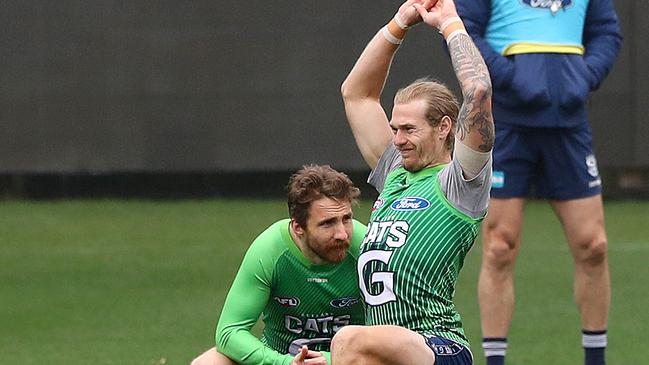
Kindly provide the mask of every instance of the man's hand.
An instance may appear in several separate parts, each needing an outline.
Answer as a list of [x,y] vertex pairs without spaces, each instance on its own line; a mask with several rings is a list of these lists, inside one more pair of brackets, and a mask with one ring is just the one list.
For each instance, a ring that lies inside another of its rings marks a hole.
[[308,350],[307,346],[303,346],[298,353],[294,358],[291,363],[291,365],[327,365],[327,360],[320,352]]
[[426,23],[436,28],[441,31],[444,23],[455,18],[459,18],[453,0],[438,0],[427,9],[427,8],[418,2],[414,2],[412,5],[417,11],[419,16]]
[[401,5],[395,16],[396,21],[401,23],[408,28],[412,27],[422,21],[422,18],[417,10],[413,5],[417,4],[427,11],[438,1],[436,0],[407,0]]

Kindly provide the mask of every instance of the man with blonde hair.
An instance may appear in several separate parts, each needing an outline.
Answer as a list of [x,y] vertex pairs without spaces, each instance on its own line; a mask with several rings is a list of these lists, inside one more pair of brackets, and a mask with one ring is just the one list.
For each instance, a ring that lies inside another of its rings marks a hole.
[[[332,365],[382,364],[399,365],[471,365],[473,361],[459,315],[453,304],[454,288],[466,255],[473,244],[487,209],[491,176],[491,151],[494,139],[494,129],[491,111],[491,85],[488,71],[479,52],[466,32],[452,0],[424,1],[409,0],[402,5],[392,20],[375,35],[363,52],[342,86],[346,113],[357,144],[365,160],[372,169],[369,180],[381,193],[374,205],[358,261],[358,274],[366,309],[366,326],[347,326],[336,334],[332,342]],[[447,86],[427,79],[419,80],[397,92],[390,121],[379,101],[392,59],[409,28],[422,20],[439,31],[446,41],[464,101],[460,107]]]

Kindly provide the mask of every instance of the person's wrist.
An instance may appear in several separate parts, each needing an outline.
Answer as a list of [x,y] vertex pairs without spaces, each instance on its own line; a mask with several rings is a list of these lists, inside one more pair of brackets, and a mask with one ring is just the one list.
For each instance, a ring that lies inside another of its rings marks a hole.
[[[391,19],[389,23],[385,25],[382,29],[382,34],[387,41],[393,44],[397,45],[401,44],[406,34],[407,30],[407,26],[400,20],[401,24],[397,21],[396,21],[396,15],[395,18]],[[404,25],[405,29],[401,27]]]
[[450,15],[441,20],[438,26],[438,29],[440,33],[442,33],[448,28],[457,24],[455,23],[462,23],[462,19],[459,16],[455,15]]
[[404,20],[402,15],[398,12],[397,12],[394,17],[393,20],[397,26],[401,29],[405,31],[406,31],[413,25],[408,25],[405,20]]
[[439,31],[447,41],[452,34],[458,33],[462,33],[467,34],[464,24],[459,16],[455,15],[456,16],[451,16],[447,17],[440,23],[439,27]]

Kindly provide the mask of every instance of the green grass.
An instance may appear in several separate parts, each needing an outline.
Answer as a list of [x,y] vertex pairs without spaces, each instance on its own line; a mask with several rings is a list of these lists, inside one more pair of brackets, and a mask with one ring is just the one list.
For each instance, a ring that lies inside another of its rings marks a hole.
[[[227,290],[249,243],[265,227],[287,213],[284,201],[230,200],[171,202],[109,201],[33,202],[3,202],[0,206],[0,352],[3,364],[188,364],[192,357],[212,345],[214,328]],[[578,314],[572,299],[572,263],[559,226],[549,207],[538,202],[527,207],[523,247],[517,269],[517,308],[510,336],[509,364],[580,364],[581,355]],[[606,205],[613,289],[613,300],[610,319],[608,359],[611,365],[642,364],[649,356],[649,350],[643,337],[649,323],[647,281],[649,274],[649,203],[615,202]],[[471,340],[476,364],[482,364],[476,285],[481,249],[478,242],[467,259],[457,290],[457,302]],[[361,221],[366,221],[371,202],[364,202],[356,211]]]
[[[572,260],[559,223],[549,206],[541,202],[533,202],[526,209],[522,246],[516,269],[516,310],[508,338],[509,342],[507,365],[530,364],[583,364],[579,315],[572,297]],[[649,276],[649,203],[614,202],[605,204],[606,224],[609,241],[609,263],[612,279],[612,303],[609,321],[609,346],[607,352],[608,363],[612,365],[645,364],[649,355],[649,349],[643,336],[649,322],[649,294],[646,282]],[[481,247],[478,242],[466,261],[456,295],[458,305],[461,311],[477,364],[484,364],[481,348],[478,306],[476,296],[477,281],[481,256]]]

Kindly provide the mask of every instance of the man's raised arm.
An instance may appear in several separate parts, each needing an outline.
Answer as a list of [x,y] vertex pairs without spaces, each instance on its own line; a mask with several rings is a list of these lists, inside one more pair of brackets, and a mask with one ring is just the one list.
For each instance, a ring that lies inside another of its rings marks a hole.
[[376,34],[368,44],[342,85],[341,89],[347,118],[358,147],[367,164],[373,169],[376,165],[378,160],[391,141],[392,134],[385,111],[380,104],[380,98],[389,70],[394,55],[409,28],[422,20],[412,5],[416,3],[425,8],[430,7],[426,1],[409,0],[402,4],[394,18]]
[[[473,175],[489,160],[489,153],[493,147],[495,136],[491,104],[492,88],[488,70],[479,51],[467,33],[462,22],[458,15],[452,0],[440,0],[428,11],[419,5],[415,5],[418,11],[426,23],[439,29],[446,40],[456,76],[460,84],[463,96],[463,102],[457,119],[456,141],[463,144],[455,148],[456,156],[465,171]],[[458,153],[463,147],[468,147],[468,150]]]

